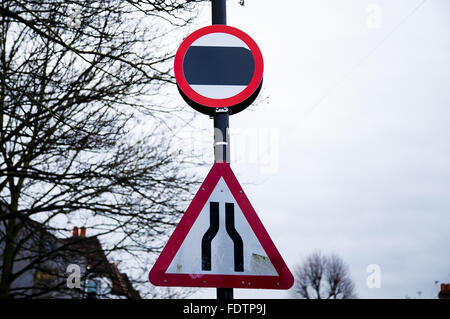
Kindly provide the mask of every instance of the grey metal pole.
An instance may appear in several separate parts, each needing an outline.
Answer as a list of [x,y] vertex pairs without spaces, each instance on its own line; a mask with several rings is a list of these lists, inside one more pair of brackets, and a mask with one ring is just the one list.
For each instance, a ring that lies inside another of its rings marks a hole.
[[213,117],[214,123],[214,156],[215,162],[223,162],[230,163],[229,123],[229,115],[227,109],[217,109]]
[[[229,140],[229,135],[228,131],[229,127],[229,113],[227,108],[216,108],[216,111],[213,117],[214,121],[214,154],[215,162],[223,162],[230,163]],[[212,4],[212,24],[221,24],[226,25],[226,0],[211,0]],[[233,288],[217,288],[217,300],[229,300],[233,299]]]
[[[213,117],[214,121],[214,154],[215,162],[230,162],[229,149],[229,137],[228,133],[229,125],[229,115],[228,108],[217,108]],[[211,0],[212,4],[212,24],[221,24],[226,25],[226,0]]]

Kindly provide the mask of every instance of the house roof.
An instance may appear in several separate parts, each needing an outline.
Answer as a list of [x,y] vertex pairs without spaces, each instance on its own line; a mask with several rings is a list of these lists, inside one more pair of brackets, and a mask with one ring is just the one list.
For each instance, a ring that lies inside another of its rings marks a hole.
[[116,280],[112,280],[113,284],[112,290],[111,291],[113,294],[126,296],[127,298],[132,299],[141,299],[140,295],[138,291],[134,289],[128,277],[125,273],[120,273],[115,263],[110,264],[112,272]]
[[86,258],[86,262],[90,272],[95,273],[101,275],[106,275],[110,274],[110,266],[100,242],[96,236],[88,237],[72,237],[62,240],[67,247],[66,251],[79,255],[81,255]]
[[89,268],[89,272],[98,275],[107,277],[111,279],[112,285],[111,293],[117,295],[126,297],[130,299],[141,299],[140,295],[138,291],[134,289],[128,277],[125,273],[120,273],[115,263],[109,263],[100,242],[96,236],[88,237],[74,236],[63,240],[69,249],[75,254],[84,256],[86,258],[86,262]]
[[[48,249],[58,250],[59,254],[70,258],[84,258],[91,274],[95,274],[101,276],[105,276],[111,279],[112,283],[111,293],[117,295],[124,296],[128,298],[141,299],[139,292],[134,289],[128,277],[125,273],[120,273],[115,263],[110,264],[107,258],[104,250],[97,236],[85,237],[85,228],[81,236],[78,236],[78,228],[72,237],[61,239],[52,234],[48,227],[39,222],[33,220],[27,216],[24,216],[26,222],[24,227],[30,235],[33,235],[33,239],[40,243],[45,243],[49,245]],[[7,205],[0,200],[0,211],[7,212]]]

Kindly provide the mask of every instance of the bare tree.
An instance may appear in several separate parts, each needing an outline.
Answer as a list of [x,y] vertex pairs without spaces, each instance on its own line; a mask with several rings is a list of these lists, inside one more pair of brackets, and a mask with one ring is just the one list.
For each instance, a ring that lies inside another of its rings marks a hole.
[[[166,133],[170,124],[164,114],[176,114],[177,106],[164,105],[159,97],[165,86],[174,83],[170,65],[174,52],[167,39],[173,39],[173,32],[190,23],[195,14],[195,4],[202,0],[142,1],[88,0],[61,1],[4,0],[1,5],[0,38],[0,199],[7,209],[0,211],[0,236],[1,260],[0,297],[20,295],[20,291],[11,292],[12,285],[24,273],[55,257],[53,251],[38,255],[23,252],[31,235],[23,231],[37,222],[55,236],[67,236],[74,223],[80,222],[101,239],[107,255],[124,261],[120,266],[128,269],[134,282],[143,284],[144,291],[149,286],[146,275],[156,252],[160,251],[166,237],[179,218],[197,180],[185,170],[191,164],[180,158],[178,149],[173,147],[170,135]],[[15,272],[14,265],[19,255],[28,259],[25,266]]]
[[333,254],[329,256],[324,256],[318,250],[307,257],[303,263],[295,267],[294,274],[295,282],[291,292],[292,297],[296,298],[315,299],[347,299],[356,298],[354,284],[350,277],[348,267],[339,256]]

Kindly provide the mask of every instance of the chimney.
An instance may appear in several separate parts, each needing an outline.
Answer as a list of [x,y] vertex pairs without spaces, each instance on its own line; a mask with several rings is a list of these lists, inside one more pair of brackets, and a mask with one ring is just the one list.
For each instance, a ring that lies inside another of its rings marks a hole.
[[438,298],[441,299],[450,299],[450,284],[441,284],[441,291],[439,293]]
[[71,236],[76,237],[78,236],[78,227],[76,226],[74,226],[73,231],[73,235]]
[[86,237],[86,229],[85,227],[81,227],[80,230],[80,237],[84,237],[82,238]]

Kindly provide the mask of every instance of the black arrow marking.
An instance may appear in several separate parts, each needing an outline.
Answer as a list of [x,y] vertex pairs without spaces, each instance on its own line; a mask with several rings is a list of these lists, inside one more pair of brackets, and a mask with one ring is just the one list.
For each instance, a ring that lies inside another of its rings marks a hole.
[[211,241],[216,235],[218,231],[219,227],[219,202],[210,202],[210,227],[203,236],[201,245],[202,251],[202,270],[211,271]]
[[225,210],[226,216],[225,214],[226,224],[226,230],[230,237],[233,241],[234,245],[234,267],[236,272],[244,272],[244,265],[243,258],[244,260],[243,249],[243,242],[241,237],[235,228],[234,215],[234,203],[225,203]]

